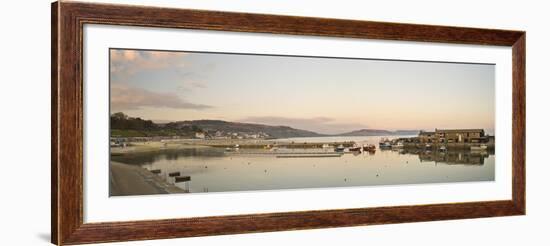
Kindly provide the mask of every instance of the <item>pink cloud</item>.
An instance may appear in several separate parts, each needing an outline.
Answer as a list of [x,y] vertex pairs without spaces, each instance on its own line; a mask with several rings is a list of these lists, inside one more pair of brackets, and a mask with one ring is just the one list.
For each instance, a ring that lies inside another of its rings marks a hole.
[[189,103],[174,93],[167,93],[155,92],[144,89],[121,84],[111,84],[111,109],[116,110],[126,110],[139,109],[145,107],[171,108],[182,109],[191,109],[200,110],[210,108],[212,107],[208,105]]
[[148,51],[138,50],[133,50],[111,49],[110,52],[110,65],[112,73],[123,75],[131,75],[137,72],[147,70],[157,70],[178,67],[182,67],[185,65],[182,58],[187,54],[183,52]]

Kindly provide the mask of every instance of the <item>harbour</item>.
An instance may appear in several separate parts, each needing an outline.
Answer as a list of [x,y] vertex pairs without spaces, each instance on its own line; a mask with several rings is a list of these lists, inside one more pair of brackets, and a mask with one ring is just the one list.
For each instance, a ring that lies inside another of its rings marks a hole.
[[[146,170],[160,178],[168,185],[176,187],[183,193],[227,192],[281,189],[328,188],[360,186],[480,181],[494,181],[494,149],[483,149],[449,148],[445,151],[440,151],[436,148],[420,148],[403,145],[388,148],[379,146],[382,140],[408,139],[418,137],[416,134],[406,136],[359,136],[296,138],[269,140],[265,142],[255,141],[254,144],[268,144],[261,148],[242,148],[244,141],[240,141],[237,149],[234,144],[230,151],[223,147],[217,147],[196,144],[192,145],[185,141],[170,141],[166,145],[162,142],[140,143],[144,145],[157,146],[145,151],[115,151],[110,160]],[[315,143],[319,148],[287,148],[298,144]],[[341,146],[342,142],[349,143],[348,147]],[[125,149],[137,147],[131,144]],[[374,146],[374,151],[366,151]],[[208,143],[204,140],[196,143]],[[344,147],[340,153],[338,147]]]

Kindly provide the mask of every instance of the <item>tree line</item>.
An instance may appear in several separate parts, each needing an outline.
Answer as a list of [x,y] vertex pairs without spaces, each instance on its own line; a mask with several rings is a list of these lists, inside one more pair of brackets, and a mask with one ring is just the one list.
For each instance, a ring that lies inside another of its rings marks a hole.
[[121,112],[118,112],[111,115],[110,120],[110,125],[111,129],[135,130],[155,130],[160,127],[150,120],[144,120],[138,117],[136,118],[130,117],[125,114]]
[[198,132],[204,132],[201,128],[195,125],[184,124],[180,124],[172,122],[165,124],[157,124],[150,120],[145,120],[139,117],[130,117],[122,112],[118,112],[110,115],[110,121],[111,135],[119,137],[142,137],[165,136],[178,136],[193,137]]

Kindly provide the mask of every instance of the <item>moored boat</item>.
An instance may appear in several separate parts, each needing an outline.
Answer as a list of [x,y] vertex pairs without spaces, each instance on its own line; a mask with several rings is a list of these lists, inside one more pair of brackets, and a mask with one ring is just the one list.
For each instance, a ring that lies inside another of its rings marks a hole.
[[376,150],[376,146],[372,144],[367,144],[369,145],[364,145],[363,147],[363,151],[367,151],[371,152]]
[[403,142],[398,142],[396,143],[391,145],[392,148],[403,148],[404,146]]
[[382,148],[391,148],[391,141],[387,138],[382,138],[379,142],[379,147]]
[[351,148],[347,149],[351,152],[360,152],[361,151],[361,147],[357,146],[353,147],[349,147]]

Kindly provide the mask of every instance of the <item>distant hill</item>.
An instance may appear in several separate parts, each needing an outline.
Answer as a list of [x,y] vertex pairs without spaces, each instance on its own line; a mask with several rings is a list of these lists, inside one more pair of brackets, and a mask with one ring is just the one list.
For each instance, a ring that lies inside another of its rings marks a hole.
[[395,134],[398,135],[418,135],[420,131],[421,130],[397,130],[393,132],[397,133]]
[[402,130],[392,131],[376,129],[363,129],[340,134],[322,134],[311,131],[293,128],[288,126],[275,126],[260,124],[235,122],[231,122],[219,120],[196,120],[180,121],[165,123],[155,123],[150,120],[145,120],[138,117],[136,118],[130,117],[121,112],[110,115],[111,136],[118,137],[140,137],[163,136],[176,136],[195,137],[197,133],[204,133],[212,137],[214,136],[234,138],[240,137],[249,138],[285,138],[308,137],[339,136],[378,136],[401,135],[417,135],[419,130]]
[[336,135],[337,136],[381,136],[400,135],[416,135],[420,132],[417,130],[400,130],[394,131],[375,129],[360,129],[362,130],[358,130],[340,134]]
[[246,133],[250,134],[265,133],[272,138],[280,138],[303,137],[316,137],[325,136],[325,135],[310,131],[292,128],[287,126],[272,126],[268,125],[247,123],[231,122],[219,120],[194,120],[190,121],[180,121],[166,124],[171,127],[178,126],[176,127],[195,126],[211,134],[213,134],[218,131],[225,132],[225,133],[230,132]]

